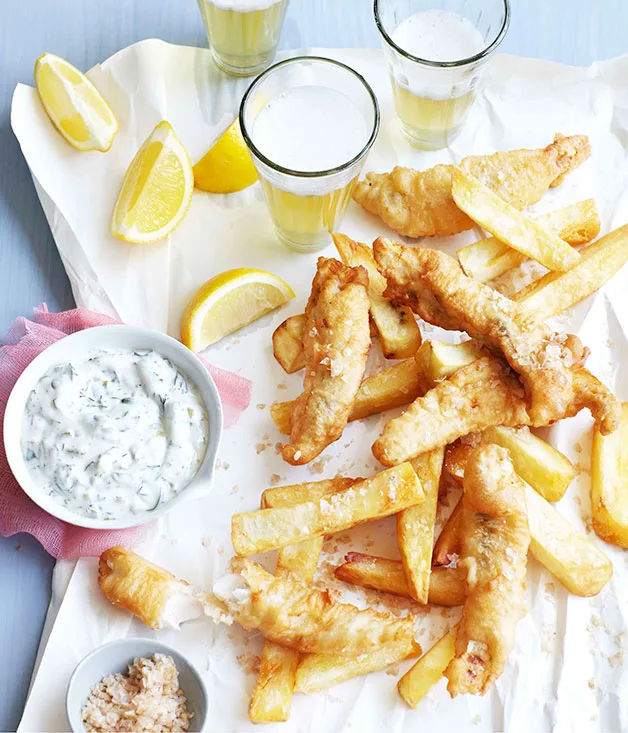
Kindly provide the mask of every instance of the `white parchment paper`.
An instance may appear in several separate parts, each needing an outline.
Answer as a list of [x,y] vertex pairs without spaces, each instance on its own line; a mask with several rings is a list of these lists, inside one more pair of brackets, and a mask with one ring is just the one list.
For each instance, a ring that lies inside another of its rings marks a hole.
[[[109,235],[109,221],[122,176],[140,144],[161,119],[168,119],[195,161],[203,154],[235,114],[247,82],[227,79],[213,67],[208,51],[147,40],[122,51],[89,73],[120,119],[120,131],[109,154],[76,152],[53,130],[32,88],[19,84],[13,98],[12,125],[30,167],[78,304],[178,336],[180,315],[189,296],[209,277],[227,268],[246,265],[267,269],[284,277],[298,294],[294,302],[209,349],[210,361],[253,379],[253,401],[235,428],[225,432],[214,490],[210,498],[176,508],[162,523],[148,555],[192,583],[208,586],[225,568],[232,553],[229,534],[231,514],[258,507],[261,490],[271,485],[343,475],[367,475],[378,469],[369,449],[390,413],[349,424],[342,439],[307,467],[289,467],[274,449],[281,438],[267,411],[270,402],[299,394],[301,375],[286,375],[272,357],[270,336],[281,320],[304,309],[317,256],[291,253],[275,240],[258,185],[229,197],[195,192],[190,212],[170,239],[154,246],[128,246]],[[517,645],[501,678],[487,696],[450,699],[441,681],[414,712],[396,695],[395,682],[409,664],[351,681],[315,696],[295,696],[290,722],[264,730],[303,731],[523,731],[628,731],[628,664],[623,659],[628,640],[628,555],[598,540],[590,529],[589,486],[590,416],[583,413],[544,434],[576,463],[581,472],[557,507],[613,559],[614,577],[593,600],[574,597],[531,559],[528,576],[528,616],[519,624]],[[318,53],[342,60],[362,73],[375,89],[382,109],[382,130],[365,168],[387,170],[397,163],[420,168],[498,149],[545,146],[556,132],[588,134],[594,156],[534,208],[539,213],[592,196],[597,202],[605,232],[628,221],[628,56],[585,69],[498,55],[487,83],[461,136],[449,150],[429,153],[414,151],[402,140],[394,113],[384,58],[376,51],[322,49]],[[154,634],[99,598],[93,560],[78,562],[48,640],[21,724],[21,731],[52,731],[65,729],[64,696],[69,675],[82,656],[101,643],[128,634]],[[211,731],[251,731],[246,708],[255,681],[254,666],[262,644],[260,635],[194,621],[178,632],[162,632],[159,637],[189,656],[205,676],[211,696]],[[628,274],[624,269],[595,297],[581,304],[562,322],[592,348],[589,367],[624,399],[628,399]],[[394,522],[386,519],[328,539],[316,582],[342,588],[332,577],[333,567],[349,549],[396,557]],[[399,612],[417,612],[417,637],[426,648],[459,618],[459,609],[423,609],[408,602],[342,589],[356,604],[390,605]],[[341,230],[363,242],[391,231],[352,203]],[[451,251],[480,235],[476,232],[428,242]],[[382,367],[383,359],[375,346],[370,357],[370,369]],[[456,498],[452,495],[441,513],[446,516]],[[332,245],[322,254],[334,256]]]

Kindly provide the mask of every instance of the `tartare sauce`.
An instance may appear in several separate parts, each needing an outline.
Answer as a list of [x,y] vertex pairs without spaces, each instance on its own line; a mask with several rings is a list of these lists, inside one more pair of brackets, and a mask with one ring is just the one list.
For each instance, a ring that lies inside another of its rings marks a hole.
[[22,453],[32,476],[40,488],[73,512],[95,519],[120,519],[132,514],[153,510],[179,493],[195,475],[205,455],[208,435],[208,421],[203,401],[196,386],[168,359],[151,350],[120,350],[95,350],[82,362],[56,364],[40,379],[27,400],[21,435]]

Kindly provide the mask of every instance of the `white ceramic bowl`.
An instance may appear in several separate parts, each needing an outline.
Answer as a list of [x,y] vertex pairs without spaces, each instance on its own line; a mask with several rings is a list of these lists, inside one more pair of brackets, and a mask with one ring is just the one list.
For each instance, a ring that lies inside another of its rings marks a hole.
[[[26,368],[13,387],[6,407],[4,423],[4,442],[8,463],[17,481],[28,496],[48,513],[73,525],[96,529],[117,529],[135,526],[157,519],[179,503],[208,494],[213,478],[215,460],[222,432],[222,409],[217,389],[207,369],[193,353],[179,342],[163,333],[140,327],[125,325],[109,325],[86,329],[63,338],[38,355]],[[204,403],[208,417],[209,433],[206,454],[193,480],[172,499],[153,510],[114,520],[92,519],[73,512],[44,492],[33,479],[23,457],[21,447],[21,431],[26,402],[33,388],[50,367],[67,361],[84,359],[89,352],[102,348],[121,349],[151,349],[172,361],[197,387]]]
[[175,650],[159,642],[146,638],[123,638],[99,647],[86,656],[77,666],[70,679],[66,695],[66,712],[70,728],[75,733],[84,733],[85,729],[81,719],[81,712],[93,686],[98,684],[106,675],[117,673],[126,673],[128,666],[136,658],[151,657],[156,653],[161,653],[171,656],[179,673],[179,684],[187,699],[188,711],[194,713],[189,730],[191,732],[206,731],[208,726],[208,693],[202,678],[194,666]]

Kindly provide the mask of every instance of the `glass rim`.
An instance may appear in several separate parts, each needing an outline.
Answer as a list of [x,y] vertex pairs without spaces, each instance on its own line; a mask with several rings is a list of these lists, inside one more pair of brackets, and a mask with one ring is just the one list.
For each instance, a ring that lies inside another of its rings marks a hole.
[[379,6],[382,0],[374,0],[373,11],[374,9],[375,22],[380,33],[385,42],[392,48],[407,59],[434,68],[456,68],[469,65],[485,58],[495,51],[502,41],[509,27],[511,11],[510,4],[510,0],[503,0],[504,10],[504,19],[501,27],[497,35],[492,42],[481,51],[474,55],[465,58],[452,61],[436,61],[422,58],[409,53],[396,44],[386,30],[380,16]]
[[[239,111],[239,121],[242,134],[249,150],[266,165],[275,171],[290,176],[302,178],[315,178],[327,176],[342,172],[349,168],[366,155],[373,145],[379,131],[380,123],[380,110],[376,95],[364,77],[346,64],[326,57],[302,55],[283,60],[274,64],[261,73],[249,86],[242,99]],[[360,81],[370,97],[373,104],[374,114],[373,128],[367,141],[358,154],[353,157],[348,161],[332,168],[318,171],[301,171],[285,167],[276,163],[263,154],[253,142],[248,132],[244,119],[245,108],[252,92],[270,73],[284,66],[297,62],[305,61],[323,62],[337,66],[349,72]]]

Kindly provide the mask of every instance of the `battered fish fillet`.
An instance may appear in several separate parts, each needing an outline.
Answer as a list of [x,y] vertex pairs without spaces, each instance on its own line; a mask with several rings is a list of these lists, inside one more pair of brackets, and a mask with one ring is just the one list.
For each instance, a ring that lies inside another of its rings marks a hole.
[[[374,244],[374,254],[379,268],[389,283],[384,295],[394,302],[408,306],[428,323],[450,330],[464,330],[473,338],[505,357],[510,366],[519,374],[528,399],[528,412],[533,425],[544,425],[567,413],[571,405],[584,398],[576,393],[589,382],[577,378],[588,352],[575,335],[555,333],[545,322],[536,318],[534,314],[486,285],[466,276],[456,260],[442,252],[419,246],[410,248],[379,237]],[[585,400],[594,405],[593,411],[599,418],[599,428],[604,435],[614,431],[619,421],[619,404],[609,391],[596,389]]]
[[572,402],[560,413],[552,416],[549,422],[536,423],[529,414],[524,391],[516,375],[503,359],[490,355],[461,368],[455,374],[439,383],[423,396],[418,398],[399,416],[390,420],[385,426],[381,436],[373,443],[372,452],[381,463],[387,466],[393,466],[450,443],[457,439],[493,426],[502,425],[513,427],[524,425],[539,427],[563,418],[575,416],[581,409],[589,408],[597,421],[601,422],[605,415],[605,400],[609,394],[607,389],[585,369],[578,370],[574,378],[575,386]]
[[99,587],[105,598],[118,607],[128,610],[153,629],[176,628],[184,621],[199,617],[203,612],[203,604],[191,585],[126,548],[118,546],[104,551],[100,558],[98,574]]
[[507,450],[494,444],[475,449],[466,466],[461,521],[461,559],[457,565],[466,573],[467,595],[457,633],[454,658],[443,673],[448,679],[448,691],[452,697],[461,694],[484,694],[490,684],[500,676],[515,642],[516,625],[525,613],[524,595],[526,583],[527,554],[530,540],[525,494],[526,485],[515,472]]
[[378,612],[368,608],[361,610],[350,604],[334,602],[328,592],[313,589],[294,577],[275,577],[247,559],[235,558],[231,563],[231,574],[224,576],[214,585],[213,592],[225,605],[234,620],[248,630],[259,629],[267,639],[300,652],[355,656],[387,647],[397,647],[405,644],[409,655],[414,641],[414,617],[399,618],[390,613]]
[[306,464],[320,454],[325,447],[340,437],[346,425],[364,374],[370,341],[369,319],[368,276],[364,267],[348,267],[334,259],[319,258],[310,296],[305,311],[306,320],[303,336],[305,367],[303,392],[294,403],[291,424],[290,443],[281,448],[283,459],[293,465]]
[[[451,195],[451,178],[453,165],[438,165],[425,171],[396,167],[389,173],[367,173],[364,181],[358,182],[353,195],[355,201],[382,220],[401,235],[412,237],[455,234],[473,228],[474,222],[456,206]],[[483,156],[470,156],[462,160],[459,167],[474,176],[513,206],[520,209],[539,201],[548,188],[559,185],[566,174],[580,165],[591,154],[587,136],[564,137],[558,133],[551,144],[541,149],[505,151]]]

